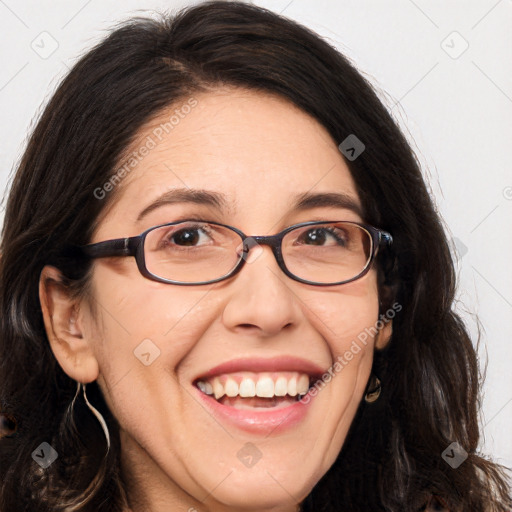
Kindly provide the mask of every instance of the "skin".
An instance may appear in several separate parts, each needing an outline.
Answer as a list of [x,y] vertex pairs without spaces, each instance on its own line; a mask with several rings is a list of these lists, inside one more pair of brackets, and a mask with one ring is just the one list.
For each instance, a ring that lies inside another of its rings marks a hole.
[[[383,348],[389,340],[392,324],[387,324],[374,339],[370,336],[360,352],[317,394],[304,421],[287,431],[256,435],[216,421],[193,396],[192,378],[223,362],[240,357],[293,355],[310,360],[326,370],[343,355],[361,332],[377,323],[379,302],[375,269],[357,281],[340,286],[320,287],[295,282],[282,273],[267,246],[233,278],[215,284],[185,287],[154,282],[140,275],[133,257],[95,260],[91,286],[92,296],[73,300],[59,282],[58,270],[46,266],[41,275],[40,295],[46,329],[53,353],[65,372],[78,382],[88,383],[97,380],[108,405],[121,425],[122,469],[131,508],[135,512],[201,511],[293,512],[337,458],[370,376],[374,348]],[[336,143],[316,120],[281,98],[241,89],[228,88],[195,95],[198,104],[138,165],[122,182],[115,201],[101,216],[91,242],[136,235],[152,226],[175,220],[179,214],[197,214],[239,228],[248,235],[274,234],[290,225],[304,221],[332,219],[365,221],[352,210],[324,206],[300,212],[290,210],[295,195],[307,192],[343,192],[359,203],[356,188]],[[230,207],[222,212],[208,206],[181,203],[158,207],[138,223],[137,215],[165,191],[185,186],[191,188],[203,188],[226,194]],[[147,337],[162,351],[159,357],[147,367],[134,356],[135,348]],[[256,445],[263,455],[256,465],[247,468],[236,455],[247,441]],[[141,131],[132,149],[136,149],[156,127],[173,113],[175,107]]]

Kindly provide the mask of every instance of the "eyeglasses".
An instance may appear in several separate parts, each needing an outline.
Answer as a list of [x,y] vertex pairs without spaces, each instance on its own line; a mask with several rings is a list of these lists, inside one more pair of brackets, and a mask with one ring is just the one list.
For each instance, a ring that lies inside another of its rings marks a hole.
[[368,272],[380,246],[392,244],[392,236],[387,232],[368,225],[346,221],[312,221],[293,225],[274,235],[268,236],[248,236],[236,228],[216,222],[197,220],[185,220],[155,226],[134,237],[114,239],[86,245],[79,248],[85,256],[91,258],[134,256],[140,273],[147,278],[160,282],[179,285],[198,285],[218,282],[231,277],[240,271],[246,261],[251,261],[248,254],[251,249],[262,251],[261,244],[270,246],[280,268],[288,276],[298,282],[320,286],[345,284],[360,278]]

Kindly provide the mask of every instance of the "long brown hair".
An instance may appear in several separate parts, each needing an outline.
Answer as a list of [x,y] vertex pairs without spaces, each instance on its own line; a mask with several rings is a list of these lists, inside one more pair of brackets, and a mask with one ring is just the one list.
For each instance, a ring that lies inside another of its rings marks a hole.
[[[76,293],[85,293],[91,265],[69,259],[66,246],[88,243],[100,213],[114,200],[115,190],[100,199],[96,193],[117,170],[123,153],[143,126],[164,109],[201,91],[229,84],[280,95],[317,119],[339,143],[354,133],[367,147],[356,160],[347,162],[363,204],[365,221],[393,233],[393,248],[378,259],[382,310],[396,300],[403,308],[394,319],[392,340],[385,350],[375,353],[373,372],[380,378],[384,391],[374,404],[361,403],[339,457],[302,504],[304,512],[373,511],[418,511],[433,494],[441,496],[452,511],[509,511],[512,504],[503,469],[477,454],[479,378],[476,353],[463,322],[452,310],[455,282],[454,270],[447,240],[411,148],[370,85],[345,57],[307,28],[267,10],[242,3],[208,2],[159,19],[133,18],[115,29],[109,36],[80,59],[60,85],[35,127],[15,175],[7,204],[1,244],[0,275],[0,407],[13,433],[0,440],[0,511],[5,512],[81,511],[121,512],[126,505],[119,463],[119,427],[95,383],[88,385],[88,398],[105,416],[113,442],[107,457],[102,429],[80,399],[70,408],[77,384],[64,373],[51,352],[43,324],[37,286],[41,269],[49,263],[62,269]],[[59,454],[58,461],[43,471],[30,457],[41,442],[48,442]],[[454,441],[469,455],[456,470],[440,455]]]

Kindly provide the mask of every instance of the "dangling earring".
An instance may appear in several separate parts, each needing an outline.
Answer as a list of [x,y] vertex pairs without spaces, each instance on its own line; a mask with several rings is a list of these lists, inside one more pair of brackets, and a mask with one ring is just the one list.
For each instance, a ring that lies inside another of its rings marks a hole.
[[372,403],[376,401],[379,397],[381,393],[382,387],[380,379],[373,374],[372,374],[369,380],[368,386],[367,386],[365,394],[364,399],[367,403]]
[[80,389],[82,389],[85,402],[90,411],[92,412],[99,422],[101,426],[105,436],[107,443],[107,451],[105,455],[106,456],[110,449],[110,436],[108,428],[103,416],[89,401],[86,395],[86,384],[81,383],[77,382],[77,390],[74,398],[71,404],[71,409],[73,409],[76,399],[79,393]]

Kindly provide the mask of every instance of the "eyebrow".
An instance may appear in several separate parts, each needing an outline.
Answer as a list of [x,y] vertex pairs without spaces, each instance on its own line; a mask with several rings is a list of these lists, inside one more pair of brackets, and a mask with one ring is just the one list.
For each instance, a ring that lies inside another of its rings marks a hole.
[[363,214],[362,209],[356,199],[349,195],[344,193],[313,193],[307,192],[296,197],[296,203],[291,209],[295,211],[303,211],[319,207],[330,207],[347,209],[352,211],[357,214],[362,218]]
[[[208,206],[212,207],[218,210],[228,210],[229,204],[225,195],[217,192],[200,189],[183,188],[170,190],[166,192],[142,210],[137,217],[137,221],[141,220],[152,211],[162,206],[179,203],[189,203]],[[362,217],[362,209],[356,200],[349,195],[342,193],[316,193],[306,192],[295,197],[295,202],[292,206],[291,211],[304,211],[320,207],[330,207],[347,209],[352,211]]]
[[142,210],[137,217],[137,221],[139,221],[152,211],[162,206],[178,203],[190,203],[209,206],[219,210],[228,210],[228,203],[224,195],[216,192],[199,189],[187,189],[173,189],[163,194],[152,203]]

